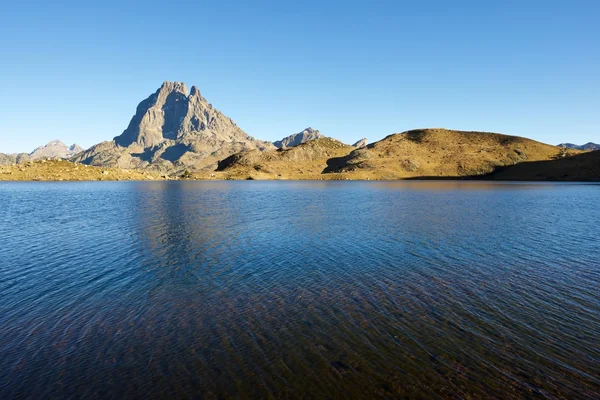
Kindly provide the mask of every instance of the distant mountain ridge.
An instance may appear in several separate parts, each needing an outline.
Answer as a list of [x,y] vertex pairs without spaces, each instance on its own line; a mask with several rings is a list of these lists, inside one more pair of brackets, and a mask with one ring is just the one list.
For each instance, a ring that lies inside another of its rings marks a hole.
[[589,142],[583,145],[578,145],[571,143],[562,143],[557,146],[561,147],[579,150],[587,151],[591,151],[600,150],[600,145],[595,143]]
[[37,147],[31,153],[18,153],[8,154],[0,153],[0,165],[8,165],[15,164],[42,159],[68,159],[74,156],[78,153],[84,150],[81,146],[74,144],[70,146],[66,146],[61,140],[53,140],[45,145]]
[[215,164],[218,160],[240,151],[257,149],[262,150],[275,148],[271,143],[254,139],[235,124],[233,120],[214,108],[200,93],[197,87],[193,85],[189,93],[185,83],[165,81],[158,90],[140,103],[127,128],[123,133],[112,140],[98,144],[73,158],[74,161],[92,165],[128,168],[151,168],[164,171],[191,168],[201,168]]
[[10,154],[0,153],[0,165],[8,165],[17,164],[28,161],[29,159],[29,154],[27,153],[14,153]]
[[80,145],[74,144],[70,146],[65,145],[62,141],[58,140],[54,140],[45,145],[39,147],[33,150],[29,155],[31,160],[34,160],[44,158],[59,158],[63,159],[70,158],[80,152],[84,150]]

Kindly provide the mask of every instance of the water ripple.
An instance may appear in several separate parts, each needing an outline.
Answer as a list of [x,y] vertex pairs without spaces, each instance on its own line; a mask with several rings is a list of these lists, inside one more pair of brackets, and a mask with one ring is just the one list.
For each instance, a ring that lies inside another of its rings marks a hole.
[[110,183],[0,184],[0,295],[0,398],[231,398],[597,398],[600,391],[600,254],[597,250],[599,211],[596,206],[600,185],[421,182],[391,183],[343,182],[218,182]]

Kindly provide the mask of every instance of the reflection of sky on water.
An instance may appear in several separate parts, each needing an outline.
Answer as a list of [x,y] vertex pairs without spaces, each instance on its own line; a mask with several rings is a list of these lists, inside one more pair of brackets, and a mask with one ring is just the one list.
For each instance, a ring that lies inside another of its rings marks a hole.
[[599,326],[597,229],[597,186],[459,182],[159,182],[0,186],[0,199],[11,205],[0,228],[4,254],[0,266],[0,354],[1,398],[26,397],[134,397],[140,393],[150,397],[189,397],[199,392],[215,397],[235,397],[242,393],[250,397],[333,397],[342,392],[360,397],[446,396],[469,397],[524,397],[534,388],[557,397],[589,397],[600,384],[595,377]]

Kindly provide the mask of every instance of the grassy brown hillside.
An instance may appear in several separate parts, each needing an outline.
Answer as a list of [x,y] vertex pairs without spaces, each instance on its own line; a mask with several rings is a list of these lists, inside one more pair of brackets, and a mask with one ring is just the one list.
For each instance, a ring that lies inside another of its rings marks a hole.
[[160,175],[149,173],[142,171],[128,170],[124,170],[116,168],[110,168],[94,167],[81,164],[77,164],[62,160],[41,160],[43,161],[27,162],[22,164],[5,166],[0,166],[0,181],[80,181],[103,180],[155,180],[164,179]]
[[512,166],[499,169],[486,178],[497,180],[525,180],[574,181],[600,181],[600,151],[594,151],[555,160],[543,161],[527,162]]
[[254,151],[238,153],[220,162],[214,177],[232,179],[372,179],[459,178],[488,175],[498,168],[526,162],[551,160],[565,156],[565,152],[571,155],[582,153],[576,150],[564,150],[558,147],[519,137],[493,133],[456,131],[443,129],[419,129],[391,135],[360,150],[328,138],[315,140],[287,150],[264,152]]
[[255,150],[235,154],[219,162],[217,170],[214,174],[214,178],[231,179],[320,179],[324,177],[322,173],[327,166],[327,161],[332,158],[345,156],[355,148],[330,138],[321,138],[307,142],[291,148],[262,152]]
[[[550,160],[561,156],[562,150],[558,147],[519,137],[493,133],[456,131],[441,129],[421,129],[391,135],[362,149],[354,150],[348,156],[328,160],[326,173],[345,173],[349,179],[385,179],[469,177],[492,173],[498,167],[512,165],[524,162]],[[580,153],[571,150],[571,154]]]

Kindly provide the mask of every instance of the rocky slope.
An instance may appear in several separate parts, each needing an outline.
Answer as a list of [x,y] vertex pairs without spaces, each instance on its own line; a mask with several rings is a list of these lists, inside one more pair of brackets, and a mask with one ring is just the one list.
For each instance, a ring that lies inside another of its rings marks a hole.
[[59,140],[49,142],[48,144],[39,147],[29,154],[29,158],[32,160],[43,159],[43,158],[50,159],[65,159],[70,158],[74,156],[80,152],[84,150],[80,145],[74,144],[70,146],[66,146],[63,142]]
[[570,143],[562,143],[557,146],[562,147],[564,147],[570,149],[580,150],[587,151],[591,151],[600,150],[600,145],[595,143],[589,142],[583,145],[578,145]]
[[10,165],[17,164],[28,161],[29,159],[29,154],[25,153],[12,154],[8,154],[0,153],[0,166],[5,165]]
[[323,170],[327,167],[327,160],[333,157],[339,157],[347,154],[355,148],[334,139],[325,137],[312,140],[290,148],[280,149],[276,151],[267,151],[261,152],[256,150],[237,153],[219,162],[217,170],[214,176],[218,178],[231,179],[321,179]]
[[197,87],[193,85],[189,93],[185,83],[165,81],[158,90],[140,103],[126,130],[111,141],[101,143],[74,157],[72,161],[91,165],[127,168],[148,168],[161,171],[168,171],[200,168],[213,165],[220,159],[241,151],[275,149],[271,143],[257,140],[247,134],[230,119],[212,106],[200,93]]
[[310,127],[298,133],[293,134],[273,143],[274,146],[280,149],[294,147],[306,142],[325,137],[318,131]]

